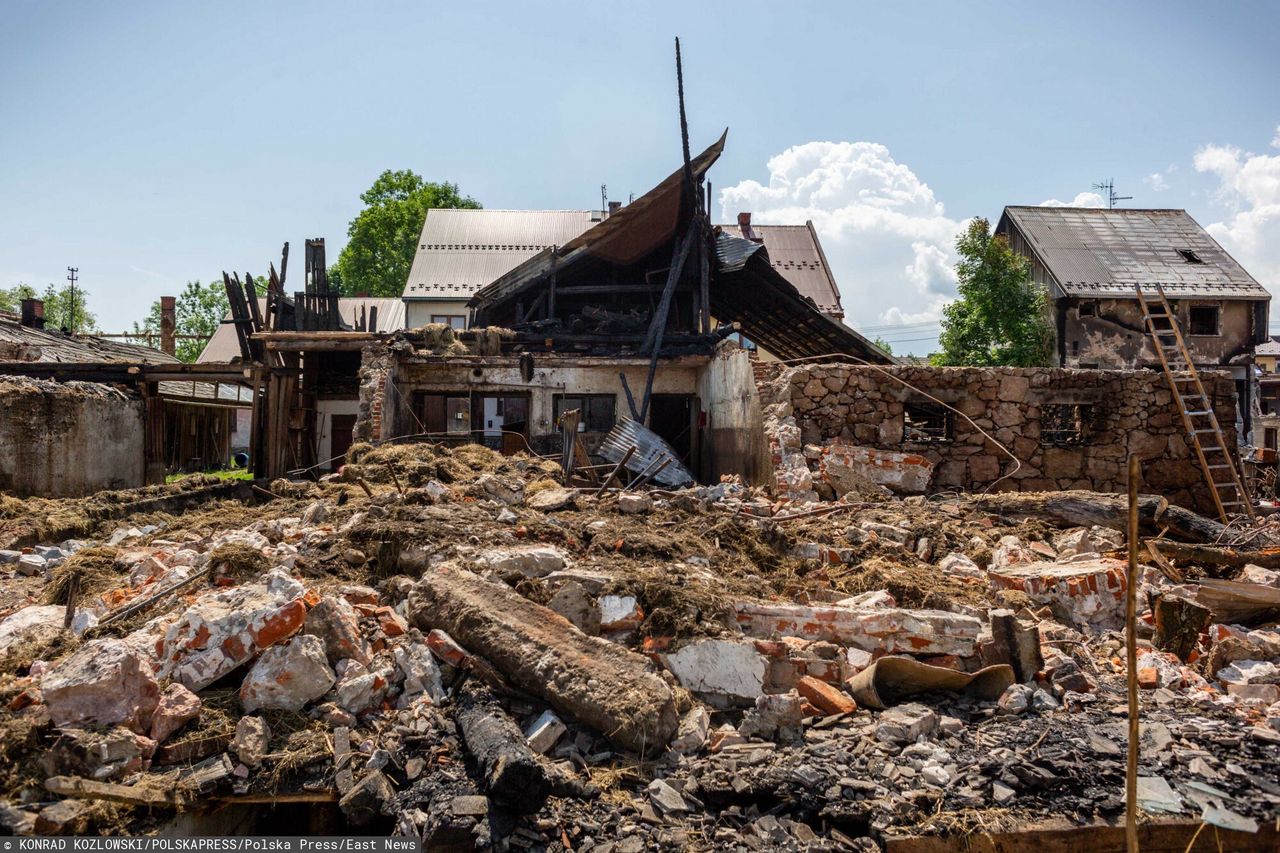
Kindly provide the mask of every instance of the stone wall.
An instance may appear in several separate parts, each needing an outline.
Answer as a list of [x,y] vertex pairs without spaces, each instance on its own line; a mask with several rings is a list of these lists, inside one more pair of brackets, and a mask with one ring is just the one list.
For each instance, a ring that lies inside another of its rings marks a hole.
[[[934,467],[929,490],[1001,490],[1040,491],[1078,488],[1112,492],[1125,490],[1127,454],[1136,452],[1143,460],[1144,491],[1163,495],[1175,503],[1209,513],[1214,509],[1163,375],[1155,372],[1056,369],[895,367],[881,368],[835,364],[817,364],[758,372],[778,491],[792,498],[805,498],[808,490],[829,498],[832,490],[821,474],[823,455],[853,445],[921,457]],[[1233,455],[1235,450],[1236,395],[1229,373],[1204,371],[1201,376]],[[923,440],[907,428],[907,416],[935,407],[932,396],[961,412],[944,414],[938,438]],[[1018,462],[1001,452],[995,441],[1006,447]]]
[[145,483],[143,401],[106,385],[86,382],[58,382],[0,375],[0,457],[0,490],[20,496],[76,497],[107,489],[137,488]]

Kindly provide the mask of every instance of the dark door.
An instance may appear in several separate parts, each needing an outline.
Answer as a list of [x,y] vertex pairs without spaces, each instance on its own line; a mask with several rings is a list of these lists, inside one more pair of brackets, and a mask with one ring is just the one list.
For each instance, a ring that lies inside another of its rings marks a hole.
[[690,465],[691,435],[693,420],[693,397],[689,395],[654,395],[651,399],[649,418],[649,428],[669,443],[686,465]]
[[343,464],[344,460],[338,457],[344,457],[353,442],[353,431],[357,416],[353,414],[333,414],[331,418],[331,455],[334,459],[333,467]]

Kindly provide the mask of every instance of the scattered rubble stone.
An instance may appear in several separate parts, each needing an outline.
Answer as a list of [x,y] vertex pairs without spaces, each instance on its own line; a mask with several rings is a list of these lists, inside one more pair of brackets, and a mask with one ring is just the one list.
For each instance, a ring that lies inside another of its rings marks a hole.
[[275,709],[299,712],[304,706],[327,693],[334,683],[334,674],[326,660],[324,643],[316,636],[305,634],[296,636],[287,642],[267,649],[255,663],[244,680],[240,692],[241,704],[247,712],[263,709]]
[[265,649],[289,637],[302,627],[307,613],[302,597],[305,588],[283,569],[275,568],[260,581],[203,595],[169,627],[157,649],[161,661],[159,676],[173,679],[196,691],[203,689]]
[[150,663],[142,655],[119,640],[109,638],[88,642],[69,657],[52,667],[41,679],[40,686],[45,705],[53,722],[60,726],[80,724],[123,725],[139,733],[148,732],[160,697],[160,690]]
[[199,717],[202,709],[202,703],[198,696],[179,683],[170,683],[161,694],[151,723],[150,738],[158,743],[163,742],[189,722]]

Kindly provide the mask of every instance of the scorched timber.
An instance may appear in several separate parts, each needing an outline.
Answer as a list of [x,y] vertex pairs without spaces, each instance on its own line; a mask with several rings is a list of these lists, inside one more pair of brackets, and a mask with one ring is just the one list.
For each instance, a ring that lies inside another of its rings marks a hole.
[[[997,493],[975,499],[972,504],[979,510],[1007,517],[1029,516],[1046,519],[1066,527],[1098,525],[1118,530],[1125,530],[1127,510],[1126,498],[1122,495],[1075,490],[1049,493]],[[1192,542],[1209,542],[1218,540],[1226,530],[1225,525],[1172,504],[1159,496],[1143,495],[1138,499],[1139,521],[1153,532],[1165,530],[1171,535]]]
[[616,644],[584,634],[555,612],[533,603],[506,586],[484,580],[468,571],[447,565],[423,575],[410,597],[410,614],[421,629],[442,628],[469,650],[487,659],[515,685],[543,699],[562,714],[594,727],[618,746],[640,753],[664,748],[676,731],[678,716],[670,687],[649,668],[649,660]]

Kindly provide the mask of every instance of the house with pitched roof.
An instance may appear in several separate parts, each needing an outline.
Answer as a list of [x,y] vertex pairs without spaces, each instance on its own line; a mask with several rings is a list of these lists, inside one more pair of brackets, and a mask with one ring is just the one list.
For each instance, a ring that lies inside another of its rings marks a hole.
[[1012,249],[1032,260],[1033,279],[1047,288],[1053,311],[1058,366],[1086,368],[1133,368],[1158,366],[1158,358],[1148,339],[1135,287],[1140,285],[1151,299],[1161,287],[1175,312],[1196,366],[1228,368],[1244,380],[1256,346],[1267,341],[1270,294],[1183,209],[1090,209],[1065,207],[1007,206],[995,230],[1007,238]]

